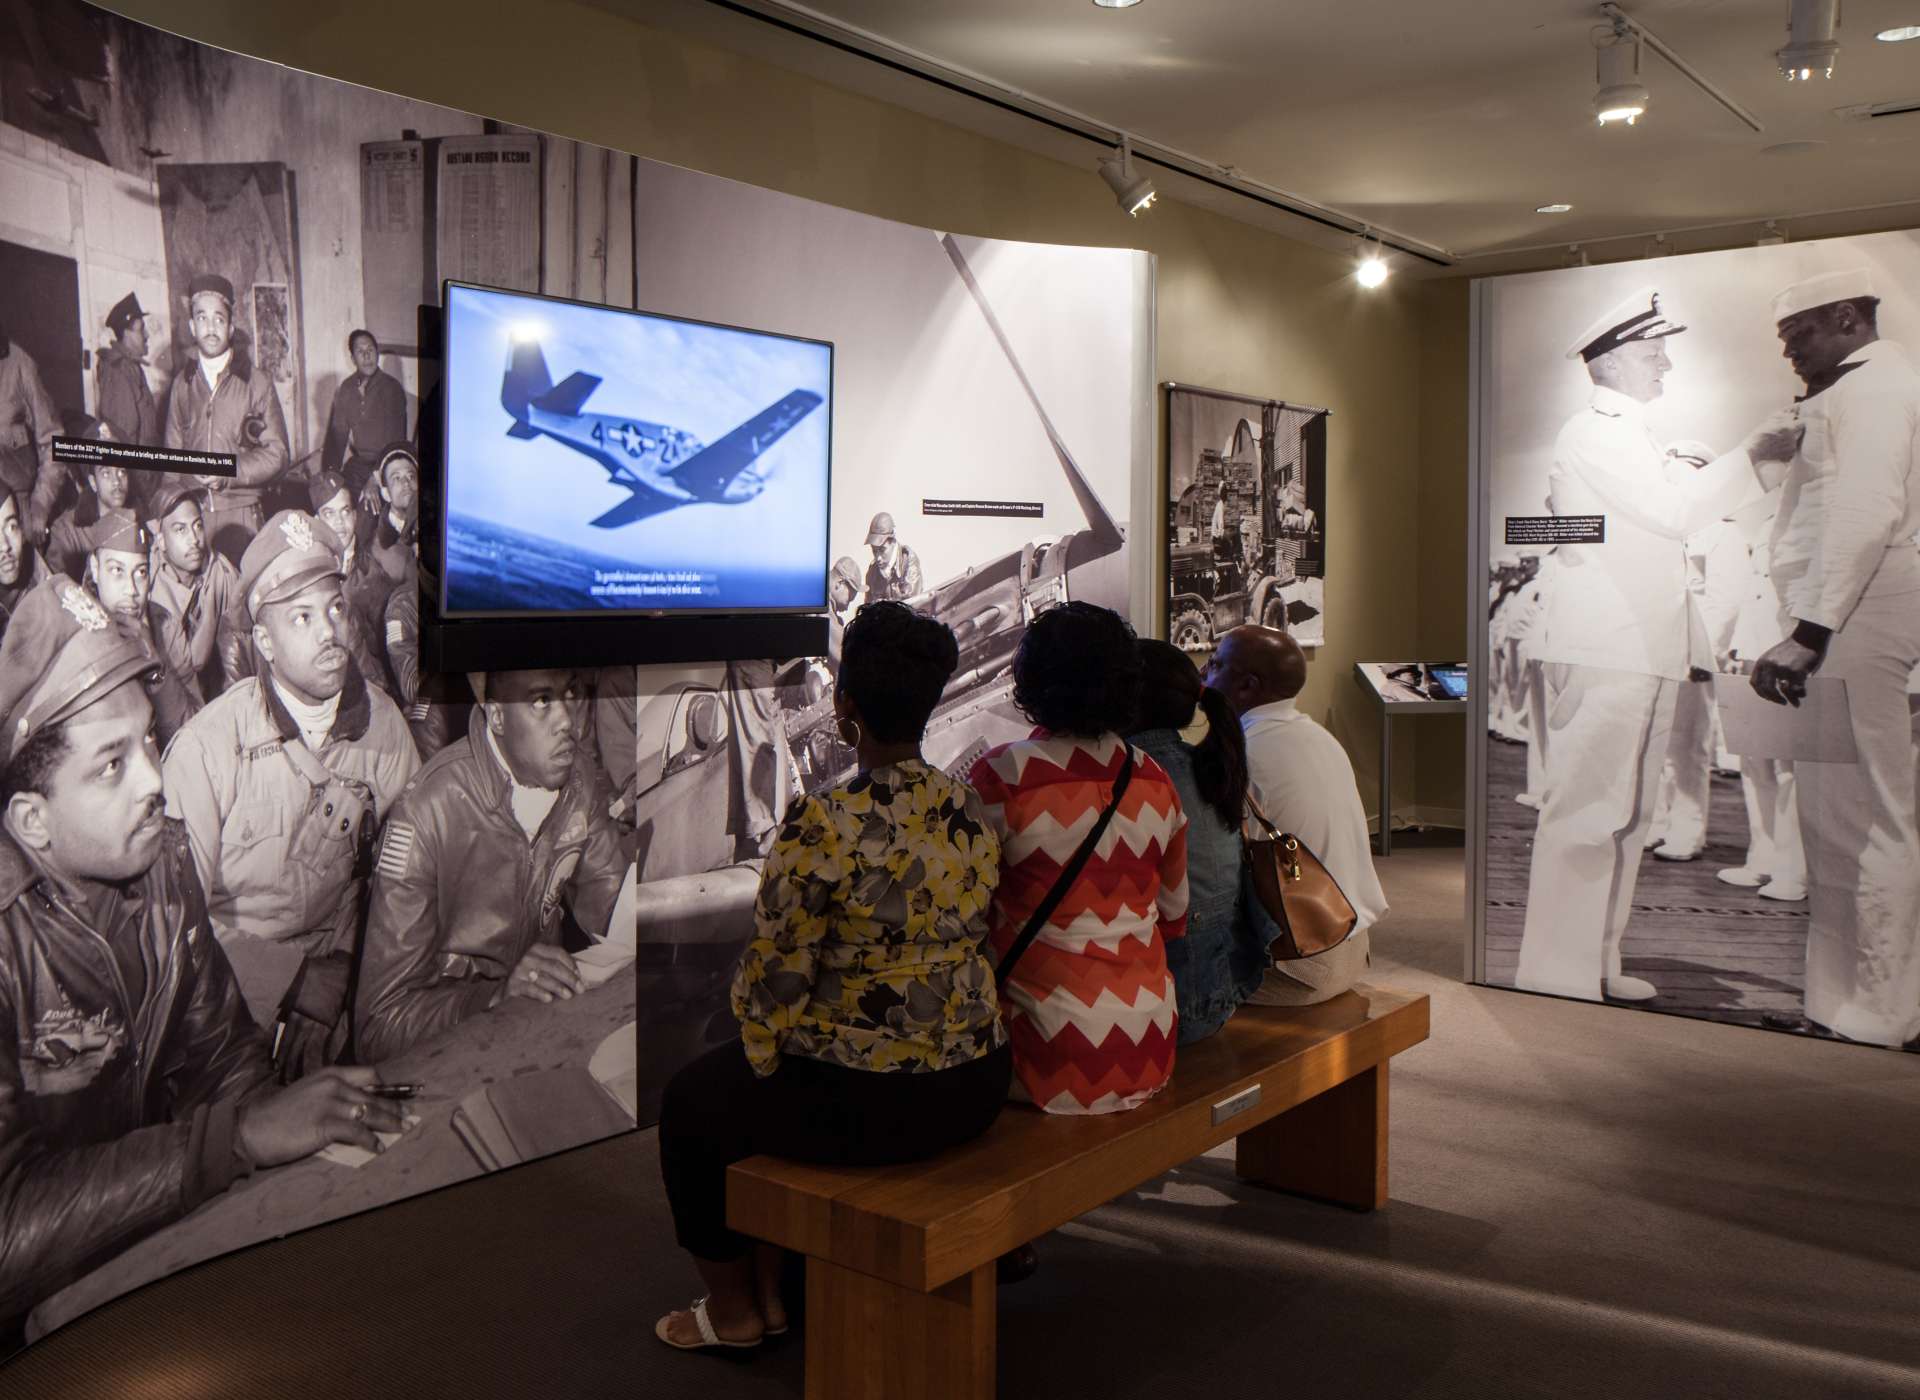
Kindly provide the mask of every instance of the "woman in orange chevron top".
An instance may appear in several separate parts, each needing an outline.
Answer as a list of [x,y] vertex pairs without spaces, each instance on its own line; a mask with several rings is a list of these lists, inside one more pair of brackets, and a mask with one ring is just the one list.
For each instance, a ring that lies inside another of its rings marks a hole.
[[[1114,816],[1086,865],[1003,984],[1000,995],[1014,1050],[1016,1094],[1053,1113],[1111,1113],[1138,1106],[1163,1086],[1173,1067],[1177,1029],[1176,1000],[1164,945],[1184,934],[1187,908],[1186,819],[1170,777],[1152,758],[1135,749],[1133,773]],[[1131,726],[1141,672],[1132,629],[1117,613],[1077,601],[1045,611],[1030,625],[1014,661],[1014,702],[1038,727],[1031,737],[989,750],[969,774],[1002,845],[1002,870],[989,941],[997,957],[1004,956],[1111,800],[1127,747],[1119,735]]]

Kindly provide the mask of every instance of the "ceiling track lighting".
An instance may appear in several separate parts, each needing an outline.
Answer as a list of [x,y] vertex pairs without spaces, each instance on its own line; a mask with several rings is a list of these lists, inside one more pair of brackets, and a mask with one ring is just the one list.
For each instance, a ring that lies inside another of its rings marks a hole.
[[[1643,45],[1665,60],[1675,70],[1754,132],[1765,130],[1758,118],[1722,90],[1684,59],[1667,43],[1611,0],[1605,0],[1599,8],[1607,23],[1594,35],[1597,47],[1608,34],[1612,36],[1610,47],[1619,45],[1623,36],[1630,36],[1636,45]],[[1633,84],[1638,85],[1638,54],[1633,59]],[[1603,91],[1608,81],[1602,71],[1599,76]],[[1602,110],[1598,93],[1595,104],[1596,115]],[[1624,65],[1626,59],[1610,60]],[[1625,121],[1624,115],[1616,120]]]
[[1129,137],[1123,135],[1119,147],[1099,162],[1098,171],[1114,195],[1121,208],[1130,216],[1135,216],[1152,205],[1158,194],[1149,178],[1134,168]]
[[1591,263],[1588,252],[1578,244],[1569,244],[1563,264],[1568,268],[1585,267]]
[[1834,36],[1840,22],[1840,0],[1788,0],[1788,44],[1775,54],[1781,74],[1789,81],[1808,81],[1815,77],[1831,78],[1839,46]]
[[1595,35],[1597,88],[1592,105],[1598,122],[1602,127],[1622,122],[1631,127],[1643,115],[1651,96],[1640,80],[1641,48],[1639,40],[1623,22],[1616,19],[1611,27],[1600,31]]
[[1675,250],[1664,233],[1657,233],[1647,246],[1644,256],[1648,258],[1666,257],[1672,255]]
[[1756,239],[1756,246],[1760,247],[1777,246],[1787,243],[1787,236],[1776,220],[1770,219],[1765,222],[1762,232]]

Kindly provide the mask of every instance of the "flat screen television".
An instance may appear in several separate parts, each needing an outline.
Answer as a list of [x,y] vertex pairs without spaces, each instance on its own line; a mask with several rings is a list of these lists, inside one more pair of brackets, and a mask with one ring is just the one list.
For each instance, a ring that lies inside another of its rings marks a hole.
[[823,612],[826,605],[833,353],[828,342],[447,281],[444,287],[444,441],[440,487],[441,618]]

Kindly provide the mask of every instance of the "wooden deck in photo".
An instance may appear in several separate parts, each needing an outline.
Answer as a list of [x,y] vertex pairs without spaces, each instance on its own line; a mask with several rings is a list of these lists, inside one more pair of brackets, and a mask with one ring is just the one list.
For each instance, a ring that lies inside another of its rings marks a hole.
[[[1712,779],[1707,844],[1699,859],[1672,863],[1643,854],[1623,950],[1624,971],[1655,983],[1661,995],[1642,1007],[1756,1026],[1767,1013],[1801,1014],[1808,915],[1806,902],[1782,903],[1718,881],[1716,871],[1743,864],[1748,827],[1738,778],[1715,773]],[[1486,979],[1494,985],[1511,985],[1517,968],[1537,813],[1513,800],[1524,787],[1526,748],[1490,737],[1488,774]]]

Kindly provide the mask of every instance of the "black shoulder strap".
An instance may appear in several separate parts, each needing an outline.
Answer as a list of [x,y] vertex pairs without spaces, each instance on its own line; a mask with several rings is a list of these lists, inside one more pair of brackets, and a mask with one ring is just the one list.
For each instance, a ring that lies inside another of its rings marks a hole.
[[1130,782],[1134,767],[1133,750],[1123,739],[1124,760],[1115,780],[1113,794],[1108,804],[1048,893],[1038,906],[996,968],[997,984],[1004,985],[1012,969],[1039,933],[1081,873],[1110,823]]

